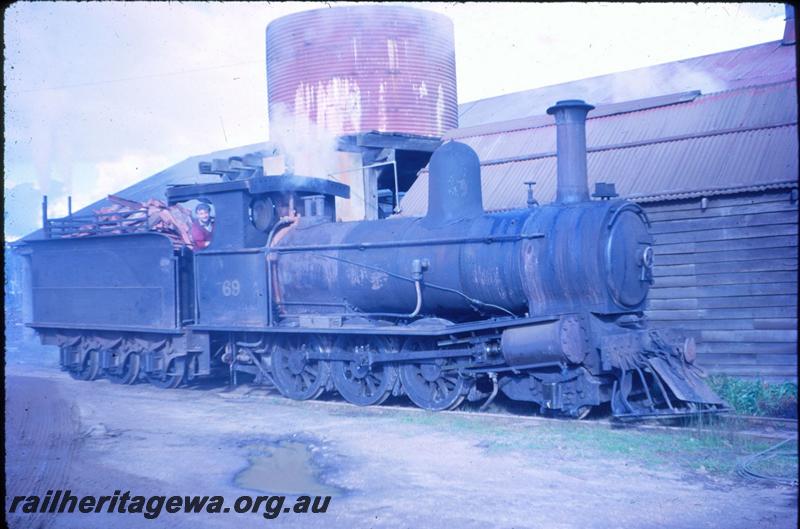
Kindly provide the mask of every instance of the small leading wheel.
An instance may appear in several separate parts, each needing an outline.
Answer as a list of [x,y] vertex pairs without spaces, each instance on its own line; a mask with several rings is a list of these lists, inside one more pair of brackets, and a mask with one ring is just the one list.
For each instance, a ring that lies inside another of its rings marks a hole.
[[361,406],[377,405],[381,404],[390,396],[398,377],[396,366],[386,363],[376,363],[370,364],[370,356],[378,353],[397,352],[397,345],[389,338],[377,337],[370,338],[362,337],[344,337],[337,342],[337,349],[356,355],[353,361],[336,361],[331,363],[331,375],[335,387],[346,401]]
[[80,366],[71,366],[69,369],[69,373],[71,377],[77,380],[90,381],[97,379],[99,377],[101,369],[100,362],[100,355],[98,350],[92,350],[85,355]]
[[284,396],[296,400],[310,400],[319,397],[324,390],[329,378],[329,365],[324,361],[308,358],[309,352],[323,352],[328,348],[322,341],[312,336],[290,336],[278,340],[272,352],[271,362],[274,381],[278,389]]
[[116,368],[107,370],[106,376],[112,383],[129,385],[134,383],[138,378],[140,370],[141,359],[138,353],[129,353],[125,358],[124,363],[120,366]]
[[150,372],[146,374],[147,381],[151,384],[162,389],[173,389],[178,387],[184,381],[186,369],[185,357],[177,357],[171,361],[166,371]]
[[[459,374],[454,359],[440,358],[419,363],[411,363],[403,365],[400,369],[400,375],[404,390],[408,396],[418,407],[433,411],[438,411],[456,408],[464,399],[467,393],[468,381]],[[435,345],[428,340],[418,339],[409,339],[403,347],[403,352],[408,352],[434,349]]]

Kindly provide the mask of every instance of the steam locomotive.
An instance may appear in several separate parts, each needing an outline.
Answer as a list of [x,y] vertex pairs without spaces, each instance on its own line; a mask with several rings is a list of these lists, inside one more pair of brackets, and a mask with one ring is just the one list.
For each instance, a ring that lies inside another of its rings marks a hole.
[[465,400],[490,402],[500,391],[510,399],[534,403],[544,412],[582,418],[597,406],[610,404],[612,414],[619,418],[713,412],[727,407],[706,385],[695,362],[695,343],[678,332],[649,329],[643,313],[653,275],[653,249],[646,214],[637,204],[614,198],[613,193],[590,200],[586,175],[585,118],[593,106],[571,99],[547,109],[557,123],[558,193],[554,203],[540,206],[530,192],[527,208],[493,213],[483,212],[479,158],[470,147],[450,140],[436,150],[429,161],[428,212],[424,217],[394,217],[379,221],[335,222],[335,197],[349,197],[347,185],[312,177],[256,175],[222,182],[169,187],[166,195],[170,205],[196,199],[213,204],[217,216],[212,244],[202,251],[176,250],[162,234],[142,232],[68,239],[52,237],[28,241],[24,251],[30,260],[34,327],[45,343],[60,346],[62,367],[78,379],[91,380],[104,375],[114,382],[131,384],[142,378],[160,387],[170,388],[226,370],[235,382],[245,372],[255,382],[273,386],[289,399],[306,400],[334,390],[353,405],[380,405],[390,396],[406,395],[415,405],[428,410],[454,409]]

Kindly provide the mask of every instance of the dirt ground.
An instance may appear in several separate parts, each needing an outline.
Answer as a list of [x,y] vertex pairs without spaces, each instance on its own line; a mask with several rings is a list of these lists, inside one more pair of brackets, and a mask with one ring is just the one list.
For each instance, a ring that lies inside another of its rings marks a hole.
[[[106,381],[78,382],[53,367],[6,363],[6,513],[12,497],[68,488],[76,495],[112,495],[116,489],[144,495],[222,495],[230,504],[241,494],[264,494],[274,486],[269,473],[307,473],[320,491],[333,496],[326,514],[283,514],[268,521],[260,513],[162,514],[152,521],[139,514],[6,514],[9,527],[16,528],[198,527],[203,528],[276,526],[322,528],[380,527],[535,528],[631,528],[796,527],[797,488],[770,487],[740,479],[714,457],[717,444],[705,444],[709,468],[673,452],[694,447],[690,431],[666,440],[662,433],[612,431],[605,425],[464,414],[435,414],[400,407],[360,408],[338,402],[291,402],[265,390],[241,387],[227,393],[224,386],[161,391],[148,385],[118,386]],[[277,461],[276,446],[303,446],[309,460]],[[266,461],[271,464],[255,472],[250,463]]]

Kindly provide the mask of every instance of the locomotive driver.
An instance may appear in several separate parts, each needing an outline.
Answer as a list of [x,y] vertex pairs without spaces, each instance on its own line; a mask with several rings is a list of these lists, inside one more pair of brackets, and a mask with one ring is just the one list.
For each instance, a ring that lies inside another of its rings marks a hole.
[[213,220],[210,214],[210,206],[205,203],[199,203],[195,209],[195,218],[192,223],[191,234],[195,249],[205,249],[210,243],[213,230]]

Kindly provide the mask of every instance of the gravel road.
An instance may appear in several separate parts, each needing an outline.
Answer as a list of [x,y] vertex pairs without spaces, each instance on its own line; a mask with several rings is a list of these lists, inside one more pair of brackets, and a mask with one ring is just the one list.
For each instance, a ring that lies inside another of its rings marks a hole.
[[[146,521],[141,514],[6,514],[10,528],[192,527],[203,528],[276,526],[314,528],[386,527],[533,528],[537,529],[634,527],[639,528],[794,527],[797,515],[796,489],[772,488],[745,482],[733,476],[707,477],[690,473],[666,460],[651,465],[591,446],[578,450],[552,426],[516,418],[437,414],[395,407],[359,408],[336,402],[292,402],[264,390],[245,387],[159,390],[145,384],[118,386],[105,381],[79,382],[54,369],[12,363],[6,365],[6,513],[14,495],[45,494],[47,490],[70,489],[75,495],[111,495],[117,490],[146,495],[222,495],[229,505],[241,494],[260,495],[281,486],[280,472],[304,475],[333,496],[325,514],[283,514],[269,521],[259,513],[167,514]],[[277,461],[288,448],[286,461]]]

